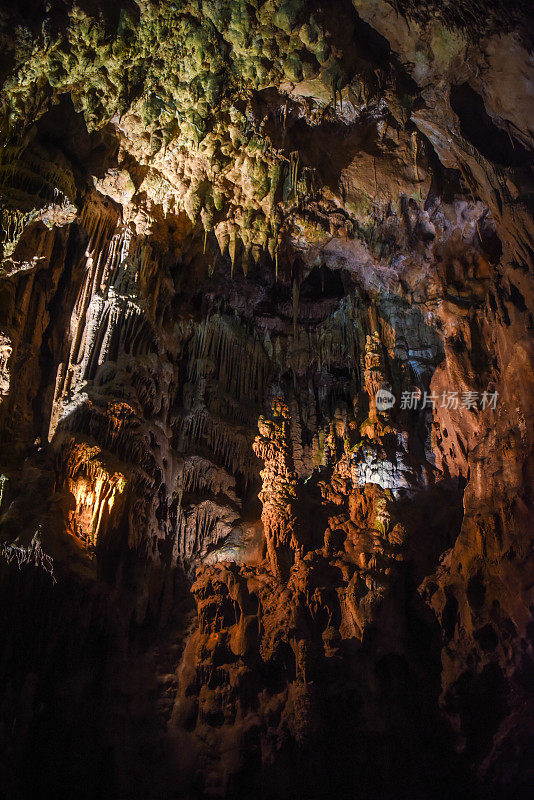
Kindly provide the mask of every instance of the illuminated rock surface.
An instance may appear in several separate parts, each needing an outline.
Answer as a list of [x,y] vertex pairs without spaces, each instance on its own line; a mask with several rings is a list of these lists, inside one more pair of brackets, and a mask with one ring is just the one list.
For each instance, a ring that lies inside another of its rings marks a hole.
[[119,798],[125,800],[384,798],[527,798],[534,779],[532,484],[533,395],[534,127],[533,27],[527,2],[228,0],[84,2],[12,3],[0,8],[0,258],[0,791],[8,798]]

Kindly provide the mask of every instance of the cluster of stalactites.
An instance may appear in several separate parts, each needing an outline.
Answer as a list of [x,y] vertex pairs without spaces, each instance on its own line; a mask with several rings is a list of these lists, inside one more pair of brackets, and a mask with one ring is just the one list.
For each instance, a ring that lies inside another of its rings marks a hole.
[[67,529],[87,544],[94,546],[98,543],[100,536],[110,525],[113,510],[117,511],[118,501],[122,496],[127,484],[126,476],[105,456],[97,445],[85,441],[71,439],[62,452],[64,484],[74,497],[74,507],[68,511]]
[[94,380],[98,370],[106,361],[116,361],[121,357],[139,357],[148,353],[154,338],[153,326],[145,304],[140,298],[139,284],[153,268],[150,249],[133,237],[131,230],[121,224],[114,209],[90,197],[84,207],[81,222],[88,234],[86,254],[86,273],[70,321],[68,360],[59,364],[58,368],[49,437],[52,437],[67,405],[86,382]]
[[252,450],[249,427],[266,392],[270,366],[269,356],[258,336],[251,336],[239,321],[226,315],[214,314],[197,326],[188,350],[187,381],[183,390],[183,410],[178,420],[178,451],[191,456],[191,448],[208,448],[213,460],[234,475],[241,473],[247,486],[257,474],[257,463]]
[[252,337],[234,320],[226,316],[215,314],[200,324],[197,330],[189,364],[188,379],[193,385],[197,384],[200,378],[210,378],[218,383],[221,390],[239,402],[259,403],[263,400],[269,369],[268,359],[264,347],[257,337]]
[[256,465],[253,455],[250,450],[250,441],[245,432],[237,430],[225,421],[210,414],[206,408],[200,408],[187,415],[179,420],[179,449],[186,454],[193,445],[203,445],[233,474],[241,473],[244,477],[247,484],[252,481],[256,473]]
[[239,516],[238,512],[233,510],[225,505],[221,505],[213,500],[207,499],[196,505],[192,505],[186,508],[180,506],[178,510],[175,536],[174,555],[185,565],[203,556],[218,543],[227,538]]
[[234,503],[238,502],[235,490],[236,486],[235,478],[224,469],[217,466],[207,459],[197,455],[189,455],[185,459],[181,469],[178,482],[181,492],[196,494],[203,492],[208,492],[215,496],[223,493]]
[[[55,222],[62,224],[72,221],[76,212],[73,203],[76,193],[73,173],[69,165],[57,154],[58,162],[45,151],[37,147],[33,150],[5,146],[0,153],[0,250],[3,258],[9,258],[14,252],[26,226],[34,220],[41,220],[50,228]],[[68,209],[70,213],[63,213]]]

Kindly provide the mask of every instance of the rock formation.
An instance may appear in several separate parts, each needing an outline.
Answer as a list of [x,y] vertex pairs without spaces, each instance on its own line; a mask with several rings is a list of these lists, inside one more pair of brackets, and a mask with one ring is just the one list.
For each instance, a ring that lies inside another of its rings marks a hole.
[[533,467],[534,74],[532,13],[527,2],[406,0],[160,0],[53,0],[4,5],[0,11],[0,585],[0,794],[11,800],[57,797],[169,800],[201,798],[486,798],[518,800],[531,796],[534,736]]

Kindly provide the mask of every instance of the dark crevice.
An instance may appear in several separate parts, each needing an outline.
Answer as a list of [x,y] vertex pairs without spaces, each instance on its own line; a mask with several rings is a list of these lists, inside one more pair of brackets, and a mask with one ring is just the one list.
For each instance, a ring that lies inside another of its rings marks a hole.
[[459,118],[462,135],[489,160],[497,164],[512,167],[519,167],[534,163],[534,154],[516,140],[512,139],[511,135],[497,126],[487,112],[482,98],[467,82],[460,85],[452,85],[450,92],[450,100],[452,108]]

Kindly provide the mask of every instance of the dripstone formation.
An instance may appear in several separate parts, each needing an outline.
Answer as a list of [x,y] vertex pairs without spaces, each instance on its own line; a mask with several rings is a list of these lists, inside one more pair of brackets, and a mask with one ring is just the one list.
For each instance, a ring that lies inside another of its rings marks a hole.
[[527,1],[341,0],[118,0],[29,0],[0,7],[0,795],[8,799],[71,798],[134,800],[381,798],[523,800],[534,782],[533,457],[534,73],[532,12]]

